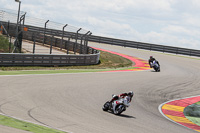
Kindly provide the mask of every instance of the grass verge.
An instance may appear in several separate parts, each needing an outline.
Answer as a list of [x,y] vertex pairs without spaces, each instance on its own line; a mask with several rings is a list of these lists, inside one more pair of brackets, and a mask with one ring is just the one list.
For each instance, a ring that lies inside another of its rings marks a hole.
[[26,122],[19,120],[11,118],[6,116],[0,115],[0,124],[6,126],[15,128],[31,132],[36,133],[67,133],[62,131],[61,131],[54,129],[53,129],[46,127],[34,124],[27,122]]
[[96,65],[82,66],[74,66],[56,67],[39,67],[35,66],[31,67],[0,67],[0,75],[9,75],[28,74],[47,74],[64,73],[70,73],[89,72],[94,72],[112,70],[121,70],[126,69],[131,67],[133,63],[129,60],[120,56],[112,54],[107,52],[101,51],[100,60],[101,63]]
[[186,116],[185,116],[187,119],[199,126],[200,126],[200,118],[198,117]]
[[127,68],[111,69],[77,69],[61,70],[35,70],[19,71],[0,71],[0,75],[23,75],[28,74],[26,75],[31,74],[55,74],[70,73],[78,73],[93,72],[100,72],[107,71],[120,70],[133,69],[138,67],[129,67]]
[[200,116],[199,118],[200,114],[200,106],[199,108],[200,102],[198,102],[193,104],[189,106],[187,106],[184,110],[184,114],[187,119],[196,124],[199,126],[200,126]]

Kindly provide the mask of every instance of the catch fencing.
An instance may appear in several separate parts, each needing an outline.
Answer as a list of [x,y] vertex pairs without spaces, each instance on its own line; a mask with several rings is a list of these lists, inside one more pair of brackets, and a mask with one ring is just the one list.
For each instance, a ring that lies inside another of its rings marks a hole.
[[[4,54],[0,53],[0,65],[3,66],[15,66],[13,65],[20,66],[30,66],[28,65],[35,66],[52,66],[81,65],[90,65],[99,63],[100,52],[88,46],[88,39],[91,34],[92,33],[81,28],[77,28],[72,26],[59,24],[57,23],[51,22],[51,26],[48,26],[49,20],[45,22],[43,27],[38,23],[37,19],[30,18],[26,20],[26,21],[33,25],[25,25],[25,17],[26,13],[21,15],[19,24],[14,23],[16,16],[16,14],[5,12],[0,12],[0,22],[1,32],[6,35],[11,39],[12,37],[16,37],[16,40],[25,39],[33,42],[33,47],[32,54],[20,54],[14,53]],[[35,54],[35,45],[37,44],[44,45],[48,45],[50,49],[50,53],[44,54]],[[61,50],[65,50],[66,51],[65,55],[56,55],[51,52],[53,47],[57,47]],[[21,49],[20,42],[19,45],[13,44],[17,47]],[[36,24],[38,26],[32,26]],[[16,34],[16,32],[19,33],[20,34]]]

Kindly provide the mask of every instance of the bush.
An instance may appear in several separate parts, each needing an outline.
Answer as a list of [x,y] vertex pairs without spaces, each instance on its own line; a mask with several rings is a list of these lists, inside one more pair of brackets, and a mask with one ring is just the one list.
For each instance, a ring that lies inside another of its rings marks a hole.
[[9,51],[9,40],[2,35],[0,35],[0,53],[8,53]]
[[184,115],[187,116],[200,117],[200,106],[196,104],[193,104],[189,106],[184,109]]

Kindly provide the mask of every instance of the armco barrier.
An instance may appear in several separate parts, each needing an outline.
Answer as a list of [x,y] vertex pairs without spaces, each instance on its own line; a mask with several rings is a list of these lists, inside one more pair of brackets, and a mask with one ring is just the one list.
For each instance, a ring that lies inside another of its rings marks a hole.
[[[6,53],[0,53],[0,66],[59,66],[80,65],[90,65],[97,64],[99,63],[100,53],[99,51],[87,46],[87,45],[80,43],[76,43],[67,39],[66,37],[62,40],[58,33],[62,32],[61,31],[55,30],[56,31],[52,30],[47,29],[47,30],[46,35],[44,36],[42,29],[43,28],[33,27],[38,30],[31,30],[27,25],[28,29],[28,30],[23,32],[23,39],[34,41],[41,43],[43,42],[44,38],[45,37],[45,44],[52,46],[59,47],[60,47],[67,50],[67,53],[63,55],[47,54],[26,54],[10,53],[4,54]],[[7,22],[1,22],[0,25],[4,25],[4,27],[8,29],[7,30],[10,36],[15,36],[16,30],[16,24],[9,23],[9,27]],[[71,54],[73,55],[68,54],[68,51],[72,51],[72,50],[80,54]],[[53,33],[55,33],[55,36],[52,34]]]
[[98,54],[88,55],[65,55],[41,54],[21,54],[1,53],[0,56],[0,66],[66,66],[66,64],[69,65],[90,65],[97,64],[99,61],[99,52]]
[[[140,49],[143,49],[153,51],[157,51],[165,53],[182,54],[182,55],[195,56],[200,57],[200,50],[189,49],[185,48],[176,47],[163,45],[153,44],[140,42],[124,40],[111,38],[98,36],[91,35],[88,39],[88,41],[94,42],[103,43],[120,46],[129,47]],[[51,29],[46,29],[46,34],[48,35],[52,35],[60,37],[62,36],[62,31]],[[26,25],[24,26],[27,27],[29,31],[34,32],[36,31],[42,33],[44,32],[44,28],[37,27]],[[67,32],[65,31],[63,36],[67,38],[70,37],[73,39],[74,39],[76,34],[71,32]],[[80,40],[81,35],[80,33],[78,37]],[[67,46],[63,46],[61,47],[65,47]],[[42,36],[41,39],[43,39]]]
[[200,57],[200,50],[189,49],[185,48],[176,47],[168,46],[153,44],[139,42],[131,41],[116,39],[105,37],[96,36],[92,35],[89,39],[89,41],[93,42],[104,43],[114,45],[127,47],[131,47],[133,48],[149,50],[163,52],[177,54],[187,55],[191,56],[195,56]]

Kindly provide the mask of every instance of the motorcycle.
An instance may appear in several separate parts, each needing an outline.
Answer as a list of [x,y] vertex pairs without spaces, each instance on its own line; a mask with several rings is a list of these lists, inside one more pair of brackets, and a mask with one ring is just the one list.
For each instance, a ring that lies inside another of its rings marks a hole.
[[156,72],[160,72],[160,66],[155,59],[152,64],[151,62],[151,67],[153,67]]
[[104,104],[102,108],[104,112],[105,111],[110,111],[114,113],[115,115],[119,115],[126,110],[126,108],[130,106],[130,98],[127,96],[123,97],[125,98],[119,98],[119,99],[112,102],[112,103],[109,101],[108,101]]

